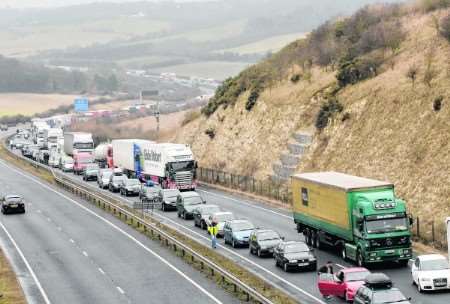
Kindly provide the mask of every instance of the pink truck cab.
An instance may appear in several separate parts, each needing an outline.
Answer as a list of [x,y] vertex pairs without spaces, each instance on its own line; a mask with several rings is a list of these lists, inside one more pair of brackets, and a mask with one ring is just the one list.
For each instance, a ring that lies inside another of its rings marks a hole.
[[354,267],[352,268],[346,268],[339,271],[336,275],[328,274],[320,274],[319,278],[318,285],[320,292],[323,296],[334,296],[342,298],[347,302],[352,302],[356,292],[364,283],[365,278],[370,274],[370,271],[365,268]]
[[90,164],[94,163],[94,157],[92,153],[86,152],[79,152],[73,155],[73,169],[74,173],[78,175],[82,174],[87,165]]

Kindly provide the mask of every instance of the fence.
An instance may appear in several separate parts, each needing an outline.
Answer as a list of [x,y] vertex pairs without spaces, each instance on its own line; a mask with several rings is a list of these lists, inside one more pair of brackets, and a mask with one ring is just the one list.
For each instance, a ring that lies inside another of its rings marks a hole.
[[[287,183],[274,182],[269,180],[265,181],[258,180],[253,177],[238,175],[209,168],[199,167],[197,173],[198,179],[203,182],[220,185],[232,189],[236,189],[241,191],[253,193],[257,195],[282,202],[288,206],[292,206],[292,194]],[[426,221],[422,218],[413,216],[414,222],[412,231],[415,240],[427,244],[431,245],[439,249],[443,249],[447,247],[447,242],[446,225],[444,222]]]
[[199,167],[197,171],[197,176],[199,180],[208,183],[221,185],[228,188],[235,189],[246,192],[254,193],[254,194],[279,201],[287,205],[292,205],[292,196],[289,188],[286,183],[276,182],[268,180],[266,181],[258,180],[252,177],[233,174],[208,168]]

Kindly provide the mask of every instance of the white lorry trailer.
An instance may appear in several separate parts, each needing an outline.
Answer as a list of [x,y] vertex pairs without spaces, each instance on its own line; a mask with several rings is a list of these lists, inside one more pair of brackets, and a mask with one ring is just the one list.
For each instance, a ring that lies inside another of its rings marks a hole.
[[93,139],[91,133],[77,132],[68,132],[64,134],[64,153],[70,156],[74,156],[76,153],[81,152],[93,153],[94,149],[94,144]]

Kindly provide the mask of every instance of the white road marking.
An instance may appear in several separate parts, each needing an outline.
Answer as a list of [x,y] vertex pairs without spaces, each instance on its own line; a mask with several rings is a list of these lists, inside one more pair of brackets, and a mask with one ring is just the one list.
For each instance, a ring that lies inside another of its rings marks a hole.
[[86,251],[82,251],[82,254],[86,257],[88,257],[88,253]]
[[0,221],[0,226],[4,231],[13,245],[26,266],[37,286],[46,304],[51,304],[50,300],[49,299],[40,282],[37,277],[23,253],[13,238],[4,225]]
[[124,235],[134,242],[146,251],[154,256],[190,283],[216,303],[221,304],[223,303],[209,292],[181,271],[168,261],[146,246],[130,234],[125,231],[107,219],[103,217],[69,197],[62,193],[54,189],[40,181],[36,178],[22,172],[8,165],[4,161],[0,161],[0,163],[12,170],[41,186],[66,199],[93,216],[99,219]]
[[72,239],[68,240],[72,243],[74,243],[76,242]]
[[275,214],[282,217],[287,218],[291,220],[293,219],[292,216],[289,216],[273,210],[259,206],[256,205],[251,203],[248,203],[242,200],[238,200],[231,197],[218,194],[204,190],[198,189],[196,190],[199,191],[209,194],[213,196],[221,197],[225,199],[237,202],[241,204],[249,206],[253,208],[258,209],[271,213]]
[[105,275],[105,273],[102,268],[98,268],[98,270],[101,274]]
[[116,287],[117,289],[121,294],[125,294],[124,290],[120,287],[118,286]]

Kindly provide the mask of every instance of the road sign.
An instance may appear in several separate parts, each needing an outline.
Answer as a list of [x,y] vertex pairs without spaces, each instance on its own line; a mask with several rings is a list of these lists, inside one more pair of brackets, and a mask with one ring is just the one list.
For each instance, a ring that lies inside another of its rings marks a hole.
[[74,108],[75,112],[87,112],[89,108],[89,102],[87,98],[82,97],[80,98],[76,98],[74,101]]

